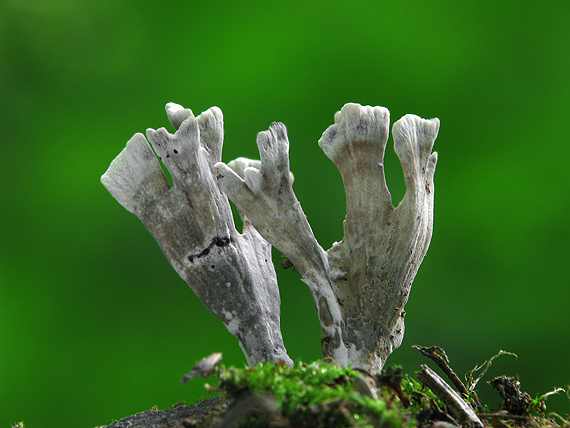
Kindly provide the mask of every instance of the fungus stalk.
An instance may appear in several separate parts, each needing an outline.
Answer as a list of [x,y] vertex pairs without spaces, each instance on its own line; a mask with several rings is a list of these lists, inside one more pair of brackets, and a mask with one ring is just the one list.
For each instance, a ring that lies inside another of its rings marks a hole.
[[[171,135],[164,129],[147,131],[148,140],[172,176],[173,186],[169,186],[154,153],[142,134],[136,134],[102,177],[103,184],[126,209],[138,216],[155,238],[173,267],[211,311],[218,316],[238,339],[250,365],[264,360],[281,360],[291,364],[284,347],[279,324],[279,294],[275,272],[271,262],[271,246],[277,248],[293,263],[312,293],[322,328],[322,353],[342,365],[348,364],[374,373],[380,371],[388,355],[401,344],[404,332],[404,307],[407,302],[412,282],[427,251],[432,233],[434,188],[433,181],[437,155],[431,152],[439,127],[439,119],[426,120],[408,114],[393,125],[395,148],[403,168],[407,191],[401,203],[394,208],[384,177],[383,158],[389,131],[389,111],[384,108],[347,104],[335,116],[335,123],[324,132],[318,144],[338,168],[344,183],[347,201],[343,240],[326,251],[318,243],[293,190],[289,162],[289,142],[284,124],[274,123],[256,138],[261,161],[240,158],[227,164],[221,162],[223,128],[221,111],[214,107],[195,118],[190,110],[169,103],[166,112],[177,133]],[[227,197],[236,205],[244,221],[243,234],[236,232]]]

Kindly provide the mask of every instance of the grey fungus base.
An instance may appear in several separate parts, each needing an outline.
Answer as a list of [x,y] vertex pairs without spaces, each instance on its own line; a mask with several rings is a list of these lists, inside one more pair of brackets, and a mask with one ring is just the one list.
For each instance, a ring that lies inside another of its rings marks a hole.
[[[289,143],[285,126],[276,122],[256,138],[261,160],[239,158],[227,164],[222,162],[223,122],[221,111],[215,106],[195,118],[191,110],[170,102],[166,107],[167,115],[176,132],[171,134],[163,128],[147,131],[148,142],[142,134],[135,134],[102,177],[102,183],[122,206],[139,218],[155,238],[174,269],[211,311],[222,320],[230,332],[237,337],[250,365],[267,360],[291,362],[283,343],[279,321],[280,299],[275,271],[271,261],[271,245],[283,253],[296,268],[311,291],[322,327],[321,341],[324,356],[331,357],[340,365],[348,364],[374,373],[380,371],[389,354],[401,344],[404,332],[404,310],[413,280],[427,251],[432,234],[434,189],[433,180],[437,156],[432,149],[439,127],[439,119],[427,120],[408,114],[393,125],[395,149],[403,168],[407,191],[399,206],[393,207],[384,176],[383,159],[390,126],[389,112],[385,108],[347,104],[335,116],[335,123],[324,132],[318,144],[338,168],[343,180],[347,201],[343,240],[326,251],[318,243],[292,187],[293,179],[289,164]],[[236,231],[228,198],[235,204],[244,222],[242,234]],[[161,159],[171,176],[173,185],[169,185],[156,156]]]

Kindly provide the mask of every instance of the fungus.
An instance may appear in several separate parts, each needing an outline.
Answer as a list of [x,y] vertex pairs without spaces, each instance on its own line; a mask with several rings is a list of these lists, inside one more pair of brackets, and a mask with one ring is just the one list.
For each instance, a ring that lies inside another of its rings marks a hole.
[[[335,123],[324,132],[318,144],[338,168],[343,180],[347,201],[343,240],[325,251],[317,241],[292,187],[293,178],[289,165],[289,143],[285,126],[275,122],[257,137],[260,161],[239,158],[227,164],[221,162],[223,131],[222,112],[215,106],[195,118],[190,109],[169,102],[165,110],[177,133],[171,134],[164,129],[146,131],[148,139],[172,176],[173,186],[169,186],[154,153],[142,134],[136,134],[102,177],[102,182],[119,203],[140,219],[155,238],[173,267],[211,311],[218,316],[238,339],[250,365],[264,360],[281,360],[291,364],[284,347],[279,324],[279,294],[275,271],[270,261],[271,245],[280,250],[296,268],[312,293],[322,328],[321,341],[324,356],[331,357],[340,365],[348,364],[374,373],[380,371],[388,355],[401,344],[404,332],[404,307],[407,302],[412,282],[427,251],[432,233],[434,188],[433,183],[437,154],[431,152],[439,127],[439,119],[427,120],[408,114],[393,125],[395,148],[403,168],[407,191],[399,206],[393,207],[384,176],[383,159],[389,132],[389,111],[384,108],[347,104],[335,116]],[[235,229],[228,198],[235,204],[245,223],[242,235]]]
[[432,236],[434,189],[433,180],[438,153],[431,153],[439,128],[439,119],[426,120],[414,115],[407,115],[393,124],[394,147],[402,166],[407,190],[403,199],[396,208],[392,204],[384,173],[383,161],[390,121],[388,109],[380,107],[363,107],[357,104],[347,104],[335,116],[335,124],[328,128],[319,141],[320,146],[337,167],[342,177],[346,195],[346,215],[343,240],[327,251],[334,288],[341,307],[343,322],[343,338],[349,345],[349,361],[355,366],[374,372],[380,371],[387,357],[401,344],[404,333],[404,307],[407,302],[413,280],[426,253]]
[[[292,364],[284,346],[280,328],[280,300],[275,270],[271,262],[271,245],[245,220],[243,233],[237,233],[228,199],[217,186],[213,165],[221,159],[223,136],[223,119],[221,110],[214,107],[196,117],[188,110],[169,102],[166,107],[168,118],[177,131],[172,135],[163,128],[158,130],[148,129],[147,136],[152,148],[142,134],[136,134],[112,163],[101,179],[103,184],[121,205],[140,219],[157,241],[170,264],[209,309],[224,322],[229,331],[238,338],[249,365],[268,360],[280,360]],[[170,188],[156,156],[161,158],[173,179]]]

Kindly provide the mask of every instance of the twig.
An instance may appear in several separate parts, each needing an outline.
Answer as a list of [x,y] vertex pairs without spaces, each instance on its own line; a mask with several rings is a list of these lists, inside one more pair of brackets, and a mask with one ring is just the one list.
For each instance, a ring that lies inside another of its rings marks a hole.
[[[483,408],[479,400],[475,391],[469,392],[465,386],[448,364],[449,360],[444,350],[438,346],[426,347],[415,345],[414,348],[418,350],[421,354],[435,362],[436,364],[450,380],[458,390],[466,399],[473,398],[478,412],[483,412]],[[440,352],[443,355],[439,355],[436,351]]]
[[482,423],[470,405],[461,398],[444,380],[426,365],[421,365],[422,371],[416,373],[417,378],[423,383],[446,405],[449,412],[462,424],[470,423],[478,427],[483,427]]

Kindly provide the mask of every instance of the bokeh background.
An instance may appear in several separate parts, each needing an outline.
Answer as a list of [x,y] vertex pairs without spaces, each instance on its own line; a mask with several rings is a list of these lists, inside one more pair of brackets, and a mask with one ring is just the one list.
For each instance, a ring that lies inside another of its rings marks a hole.
[[[425,361],[411,345],[440,345],[460,376],[503,349],[519,355],[496,360],[485,380],[500,374],[518,376],[524,389],[534,396],[570,384],[570,286],[567,272],[570,258],[569,128],[570,110],[570,1],[388,1],[380,0],[267,2],[263,1],[3,0],[0,4],[0,130],[0,428],[22,420],[31,428],[94,427],[157,406],[162,409],[208,396],[200,379],[181,386],[178,382],[197,360],[218,350],[227,364],[243,365],[245,361],[236,339],[211,315],[165,260],[157,244],[136,217],[124,210],[100,184],[100,177],[133,133],[168,125],[163,105],[172,101],[193,109],[196,114],[216,104],[225,116],[225,162],[240,156],[258,158],[255,137],[275,120],[288,126],[296,193],[323,248],[342,238],[345,199],[339,174],[316,143],[345,102],[386,106],[395,120],[407,113],[440,118],[434,236],[407,305],[405,341],[387,364],[400,364],[411,374]],[[294,270],[279,270],[282,304],[282,330],[291,358],[311,361],[320,358],[319,325],[310,294]],[[405,190],[400,166],[390,141],[385,163],[394,204],[400,201]],[[562,394],[548,399],[549,409],[564,414],[570,412],[570,401]],[[483,380],[478,387],[486,402],[497,406],[500,400]]]

